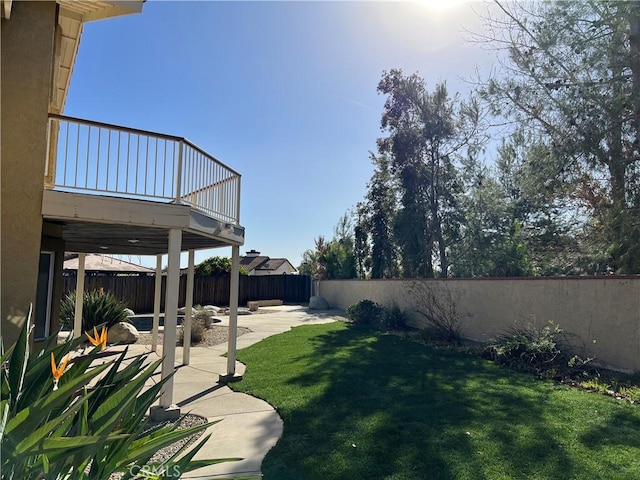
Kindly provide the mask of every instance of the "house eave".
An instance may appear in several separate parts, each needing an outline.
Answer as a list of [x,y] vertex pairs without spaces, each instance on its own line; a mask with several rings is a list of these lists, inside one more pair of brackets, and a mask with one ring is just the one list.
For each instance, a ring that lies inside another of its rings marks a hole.
[[[62,113],[64,108],[82,32],[84,23],[120,16],[141,13],[144,1],[138,0],[124,1],[64,0],[58,0],[59,9],[58,22],[60,29],[58,49],[54,75],[54,87],[52,93],[50,110],[54,113]],[[8,0],[3,0],[3,13]]]

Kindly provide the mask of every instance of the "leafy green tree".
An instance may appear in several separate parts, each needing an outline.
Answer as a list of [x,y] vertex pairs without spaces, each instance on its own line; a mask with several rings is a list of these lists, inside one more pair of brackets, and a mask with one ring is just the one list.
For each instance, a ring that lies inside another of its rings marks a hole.
[[602,273],[602,258],[584,246],[593,244],[589,229],[585,229],[586,212],[577,201],[568,194],[575,187],[550,173],[556,171],[560,160],[540,138],[518,132],[499,147],[497,160],[491,169],[471,159],[464,163],[465,194],[460,201],[463,217],[460,240],[452,250],[453,272],[455,276],[504,276]]
[[464,178],[467,185],[465,192],[460,201],[462,219],[459,239],[452,248],[452,273],[456,276],[466,277],[489,276],[519,276],[532,274],[532,270],[529,257],[527,238],[523,231],[522,223],[515,215],[515,206],[509,199],[494,172],[471,159],[465,162],[465,173]]
[[[230,273],[232,264],[231,260],[227,257],[213,256],[201,262],[195,266],[194,274],[200,276],[209,276]],[[239,271],[241,275],[247,275],[246,270],[240,266]]]
[[503,52],[502,65],[495,77],[487,82],[481,92],[497,114],[543,138],[559,161],[553,176],[575,187],[567,195],[577,201],[573,214],[580,215],[580,208],[588,208],[588,217],[584,219],[585,229],[591,231],[591,251],[598,257],[599,245],[604,245],[609,268],[622,272],[640,272],[640,149],[640,6],[637,2],[577,1],[503,2],[495,0],[501,14],[487,18],[489,34],[480,38]]
[[449,97],[445,84],[437,84],[433,93],[427,91],[424,80],[416,74],[405,77],[400,69],[394,69],[383,74],[378,86],[378,92],[387,96],[380,126],[389,136],[378,139],[378,152],[389,157],[391,173],[397,181],[400,203],[394,222],[394,234],[401,253],[402,274],[406,277],[433,277],[437,267],[441,276],[447,276],[449,268],[449,253],[451,244],[455,241],[459,224],[457,199],[460,192],[460,186],[455,160],[465,147],[470,147],[476,137],[480,116],[478,105],[473,101],[465,103]]
[[325,240],[324,236],[320,236],[315,239],[315,250],[308,250],[304,252],[302,264],[300,266],[300,272],[318,277],[320,279],[340,279],[357,278],[357,274],[356,261],[354,251],[354,236],[352,223],[347,214],[344,214],[334,229],[334,238],[328,242]]
[[354,251],[354,238],[353,225],[348,214],[345,213],[340,219],[334,230],[334,237],[332,241],[328,243],[321,253],[321,260],[325,266],[325,277],[328,279],[338,279],[357,278],[357,274],[356,261]]
[[299,266],[298,265],[298,270],[301,275],[305,275],[316,276],[320,269],[318,258],[318,254],[317,250],[307,249],[302,256],[302,260]]
[[397,246],[393,237],[393,225],[395,220],[397,207],[397,200],[389,164],[389,159],[384,155],[376,156],[371,153],[371,160],[374,165],[374,172],[368,185],[368,190],[361,208],[360,229],[367,234],[367,238],[370,242],[370,278],[393,278],[399,276],[399,270]]
[[371,257],[369,237],[369,226],[366,205],[360,201],[356,207],[356,221],[354,227],[354,257],[356,266],[357,278],[369,278],[371,270]]
[[517,132],[509,141],[501,146],[496,164],[497,180],[502,189],[507,209],[506,214],[509,219],[520,224],[522,237],[526,243],[533,273],[543,275],[602,273],[607,260],[603,254],[604,248],[598,241],[593,227],[589,221],[589,210],[585,207],[585,203],[576,193],[576,183],[556,174],[562,167],[563,160],[545,141],[544,137],[537,137]]

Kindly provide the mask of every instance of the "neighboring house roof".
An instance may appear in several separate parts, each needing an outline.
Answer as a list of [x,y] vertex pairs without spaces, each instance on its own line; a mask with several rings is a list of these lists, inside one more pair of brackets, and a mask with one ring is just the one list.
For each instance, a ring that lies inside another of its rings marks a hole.
[[255,269],[260,270],[276,270],[285,264],[289,264],[289,265],[294,271],[297,270],[293,266],[287,259],[283,258],[270,258],[265,262],[260,265]]
[[[122,272],[153,273],[156,271],[153,269],[102,254],[87,254],[85,258],[85,271],[99,271]],[[73,255],[65,255],[64,270],[78,270],[78,260],[77,253]]]
[[270,260],[268,256],[255,256],[244,256],[240,257],[239,262],[240,266],[241,266],[249,273],[259,267],[266,262]]
[[238,263],[246,270],[248,274],[252,274],[252,272],[260,271],[264,272],[269,271],[275,271],[283,267],[288,267],[289,272],[295,272],[298,270],[285,258],[271,258],[267,256],[261,255],[256,250],[250,250],[245,256],[241,256]]

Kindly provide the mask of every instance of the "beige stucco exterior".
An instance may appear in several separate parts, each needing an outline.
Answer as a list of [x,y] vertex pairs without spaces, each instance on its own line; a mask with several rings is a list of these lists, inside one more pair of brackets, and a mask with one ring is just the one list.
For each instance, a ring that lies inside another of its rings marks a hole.
[[[139,12],[142,7],[142,0],[123,3],[106,1],[78,2],[71,0],[10,2],[3,4],[0,34],[1,79],[0,83],[1,125],[0,175],[1,179],[0,272],[0,295],[1,335],[5,346],[11,345],[16,339],[31,306],[34,306],[34,320],[44,324],[47,320],[35,318],[40,252],[54,252],[54,262],[49,309],[48,331],[53,333],[58,327],[62,268],[65,245],[59,223],[43,221],[44,178],[47,163],[48,131],[48,118],[50,113],[59,113],[63,107],[84,22]],[[53,155],[49,157],[50,179],[53,173]]]
[[5,346],[13,343],[32,303],[35,299],[42,230],[42,197],[47,141],[47,118],[50,99],[55,28],[57,23],[55,2],[13,2],[11,20],[1,20],[1,181],[1,299],[2,335]]
[[[543,327],[549,320],[555,322],[566,332],[575,335],[570,341],[586,355],[596,357],[596,362],[622,370],[640,371],[640,277],[569,277],[565,278],[497,279],[466,279],[420,280],[437,292],[447,288],[457,300],[458,310],[461,314],[463,335],[471,340],[486,341],[517,323],[532,322]],[[411,309],[415,298],[411,296],[410,282],[401,280],[334,280],[320,282],[319,293],[334,307],[344,309],[362,299],[369,299],[387,306],[395,301],[405,308]],[[414,325],[418,327],[423,326],[419,318],[415,318]]]

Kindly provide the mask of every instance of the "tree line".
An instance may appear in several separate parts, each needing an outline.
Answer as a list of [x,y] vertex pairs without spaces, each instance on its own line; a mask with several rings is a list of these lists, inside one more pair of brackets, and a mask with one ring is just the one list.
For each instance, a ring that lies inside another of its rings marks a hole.
[[[332,240],[316,237],[315,248],[305,251],[299,271],[325,278],[353,278],[519,276],[527,275],[640,274],[640,2],[580,1],[495,2],[498,14],[484,16],[486,33],[473,35],[473,39],[495,49],[498,62],[490,79],[479,79],[468,99],[450,95],[445,83],[438,83],[431,91],[418,73],[407,75],[397,68],[384,72],[376,90],[386,97],[381,119],[382,134],[370,159],[374,167],[365,198],[338,222]],[[491,144],[496,152],[492,162],[487,157]]]

